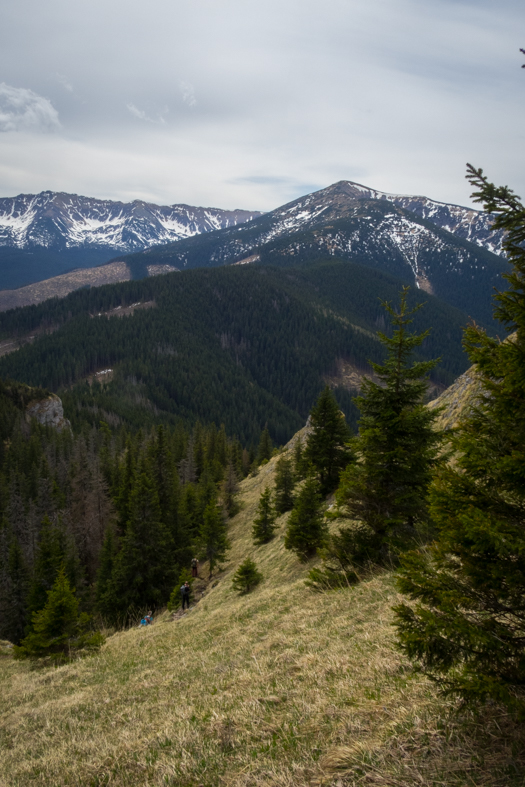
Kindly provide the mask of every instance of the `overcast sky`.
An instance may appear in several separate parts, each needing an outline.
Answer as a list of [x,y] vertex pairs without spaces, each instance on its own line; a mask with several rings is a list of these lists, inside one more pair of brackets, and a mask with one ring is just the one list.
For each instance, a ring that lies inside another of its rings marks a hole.
[[0,196],[56,190],[103,198],[266,210],[345,178],[385,191],[422,194],[444,201],[469,204],[470,188],[463,178],[466,161],[482,167],[494,182],[509,185],[525,198],[524,139],[525,60],[518,49],[525,46],[525,2],[519,0],[240,0],[21,0],[0,0]]

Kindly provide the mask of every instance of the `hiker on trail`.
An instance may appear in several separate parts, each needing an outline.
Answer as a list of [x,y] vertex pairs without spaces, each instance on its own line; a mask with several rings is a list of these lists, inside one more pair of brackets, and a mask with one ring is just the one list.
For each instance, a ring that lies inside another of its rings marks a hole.
[[191,590],[189,583],[186,581],[181,587],[182,606],[182,610],[184,610],[185,606],[189,609],[190,590]]
[[198,577],[198,561],[196,557],[194,557],[191,561],[192,577]]
[[151,625],[153,621],[152,618],[152,611],[148,611],[147,615],[143,616],[145,617],[141,619],[141,621],[140,625],[143,626]]

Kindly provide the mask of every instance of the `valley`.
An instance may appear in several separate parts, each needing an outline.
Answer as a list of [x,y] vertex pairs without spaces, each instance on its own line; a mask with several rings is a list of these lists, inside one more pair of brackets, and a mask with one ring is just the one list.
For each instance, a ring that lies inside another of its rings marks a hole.
[[[67,417],[79,427],[84,420],[94,425],[110,416],[125,424],[153,423],[153,411],[168,424],[180,419],[192,425],[198,419],[224,424],[228,432],[246,442],[255,441],[266,421],[274,442],[284,444],[306,419],[313,401],[327,380],[333,381],[340,404],[353,426],[358,416],[351,399],[356,392],[354,377],[340,371],[352,367],[361,375],[370,371],[369,360],[380,360],[382,350],[375,333],[385,325],[380,299],[396,301],[401,284],[398,279],[361,265],[330,259],[298,268],[273,268],[266,266],[233,266],[191,270],[98,288],[77,290],[63,299],[0,314],[0,335],[10,342],[40,332],[39,339],[0,360],[0,374],[31,385],[43,385],[63,396]],[[460,339],[467,315],[422,292],[412,292],[411,301],[425,303],[414,324],[419,328],[433,327],[423,349],[423,357],[443,357],[431,380],[438,389],[451,383],[466,367]],[[115,370],[108,386],[85,389],[83,381],[105,367]],[[121,313],[129,315],[132,304],[155,301],[156,309],[139,309],[122,321],[115,318]],[[44,331],[53,326],[52,336]]]
[[[384,195],[337,186],[235,227],[215,230],[120,258],[99,268],[81,270],[17,291],[30,302],[0,312],[0,617],[1,737],[6,785],[88,784],[256,787],[263,784],[353,787],[480,784],[495,787],[519,787],[525,774],[523,729],[511,716],[519,697],[515,685],[488,704],[474,674],[475,701],[461,704],[465,683],[445,697],[431,670],[418,670],[426,651],[411,653],[414,614],[433,615],[413,600],[437,558],[435,516],[443,529],[469,515],[477,499],[471,472],[497,476],[501,463],[479,454],[478,432],[491,439],[479,410],[510,401],[516,418],[506,440],[515,445],[519,416],[513,389],[507,398],[507,377],[497,366],[489,396],[482,397],[481,368],[470,367],[462,345],[480,342],[513,370],[519,340],[491,321],[486,286],[499,280],[507,262],[471,239],[474,217],[439,209],[428,200],[417,204],[420,216]],[[439,490],[457,477],[455,512]],[[194,581],[190,610],[181,609],[180,586]],[[446,585],[444,615],[462,615],[462,604],[449,604]],[[442,575],[457,571],[457,558],[437,572],[437,598]],[[512,305],[517,277],[499,302]],[[482,634],[487,615],[484,607],[473,627]],[[471,321],[472,314],[488,328],[486,334]],[[446,631],[453,650],[457,627]],[[199,578],[189,574],[198,557]],[[482,520],[482,539],[492,537]],[[251,584],[237,584],[241,571]],[[461,461],[471,474],[455,471]]]

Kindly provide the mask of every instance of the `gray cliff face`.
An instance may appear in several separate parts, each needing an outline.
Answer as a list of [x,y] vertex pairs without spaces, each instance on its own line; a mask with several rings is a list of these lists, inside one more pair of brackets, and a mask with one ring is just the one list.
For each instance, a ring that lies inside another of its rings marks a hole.
[[26,414],[28,419],[35,418],[40,424],[53,427],[60,431],[71,428],[70,423],[64,416],[62,401],[57,395],[53,394],[42,400],[30,403],[26,409]]

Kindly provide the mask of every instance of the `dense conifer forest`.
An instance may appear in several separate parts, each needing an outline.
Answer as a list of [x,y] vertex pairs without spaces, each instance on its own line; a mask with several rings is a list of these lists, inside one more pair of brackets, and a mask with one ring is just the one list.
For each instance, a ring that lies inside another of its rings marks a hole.
[[146,610],[165,605],[181,571],[188,565],[195,549],[205,553],[230,512],[236,482],[245,476],[256,459],[236,441],[228,438],[223,427],[197,425],[190,431],[181,425],[175,428],[158,427],[130,432],[123,427],[113,433],[105,422],[75,434],[69,427],[60,430],[28,420],[24,409],[29,402],[44,397],[47,392],[14,383],[2,383],[0,390],[0,637],[18,644],[31,628],[34,616],[42,610],[62,567],[82,611],[115,624],[124,624]]
[[[164,607],[195,552],[206,558],[211,572],[227,550],[226,518],[235,511],[236,483],[272,456],[272,445],[284,444],[304,423],[317,397],[342,361],[363,372],[370,368],[367,361],[383,357],[376,329],[389,330],[379,298],[396,299],[400,283],[390,276],[348,263],[327,261],[287,271],[265,267],[196,270],[73,293],[67,298],[5,313],[0,318],[0,329],[5,337],[37,335],[35,342],[0,360],[0,375],[20,382],[3,384],[0,394],[0,636],[19,644],[28,633],[35,648],[42,645],[40,629],[51,613],[45,605],[50,598],[105,624],[124,625],[146,610]],[[459,343],[464,315],[430,297],[411,292],[410,299],[425,300],[424,324],[435,323],[421,358],[441,354],[445,360],[435,374],[434,384],[444,386],[465,367]],[[58,430],[27,419],[28,401],[45,398],[50,390],[61,394],[71,426]],[[351,391],[336,383],[337,406],[346,411],[350,425],[355,422]],[[100,384],[91,375],[111,368],[112,380]],[[135,311],[122,318],[118,312],[131,306]]]
[[[369,370],[368,360],[381,361],[383,351],[375,332],[387,326],[379,300],[395,300],[400,287],[399,279],[355,264],[327,260],[296,269],[230,267],[208,270],[196,270],[76,292],[63,299],[0,314],[0,335],[14,337],[41,333],[35,342],[0,360],[0,375],[34,385],[42,385],[62,395],[67,416],[75,428],[105,420],[110,424],[136,428],[158,424],[224,423],[228,434],[237,436],[245,446],[255,442],[266,423],[273,441],[283,445],[304,422],[327,377],[334,380],[337,398],[351,425],[357,422],[350,392],[338,382],[338,364],[342,361],[361,371]],[[416,327],[433,327],[421,351],[421,358],[442,357],[431,379],[437,386],[446,386],[466,368],[461,346],[461,330],[468,317],[425,293],[411,291],[409,300],[425,302]],[[106,385],[88,385],[87,377],[107,368],[113,369],[113,380]],[[151,304],[152,308],[136,310],[132,316],[118,318],[118,309],[138,303]]]

